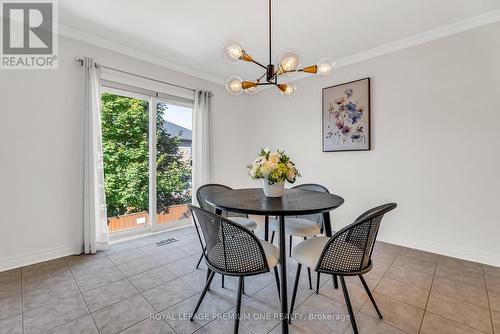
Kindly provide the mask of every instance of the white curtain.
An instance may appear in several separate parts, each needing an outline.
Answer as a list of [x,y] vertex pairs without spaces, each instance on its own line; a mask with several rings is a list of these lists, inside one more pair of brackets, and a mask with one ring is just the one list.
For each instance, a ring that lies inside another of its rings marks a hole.
[[197,188],[209,182],[210,172],[210,115],[211,93],[207,91],[196,91],[195,96],[193,114],[193,130],[192,153],[193,159],[192,184],[193,204],[197,204],[195,196]]
[[100,70],[96,66],[92,58],[83,57],[84,77],[84,164],[83,168],[84,172],[83,179],[84,190],[83,194],[84,254],[94,253],[98,250],[103,250],[108,248],[109,240],[109,235],[107,225],[106,200],[104,190],[104,174],[103,163],[102,140],[100,106]]

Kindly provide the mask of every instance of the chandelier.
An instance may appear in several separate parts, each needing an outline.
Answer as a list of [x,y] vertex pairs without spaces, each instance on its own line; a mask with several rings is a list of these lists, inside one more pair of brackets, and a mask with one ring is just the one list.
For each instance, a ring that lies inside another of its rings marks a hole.
[[277,87],[282,95],[290,96],[294,94],[296,90],[296,86],[291,83],[280,82],[280,77],[286,75],[291,75],[300,72],[325,76],[329,75],[333,72],[334,62],[331,58],[322,58],[314,65],[301,68],[300,57],[295,53],[290,51],[285,53],[280,57],[276,66],[272,63],[271,14],[271,0],[269,0],[269,64],[266,66],[258,62],[244,49],[243,44],[237,41],[232,41],[226,44],[224,51],[224,58],[230,63],[234,64],[240,61],[251,62],[264,69],[265,71],[259,78],[254,81],[243,81],[239,76],[233,76],[228,79],[226,83],[226,88],[228,92],[234,95],[238,95],[244,92],[248,94],[256,94],[258,86],[273,85]]

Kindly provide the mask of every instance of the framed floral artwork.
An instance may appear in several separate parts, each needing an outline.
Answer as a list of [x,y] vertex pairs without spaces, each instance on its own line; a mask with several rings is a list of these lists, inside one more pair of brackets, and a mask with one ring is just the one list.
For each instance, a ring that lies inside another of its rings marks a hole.
[[322,130],[323,152],[348,151],[359,151],[370,150],[370,87],[370,78],[362,79],[329,87],[322,89]]

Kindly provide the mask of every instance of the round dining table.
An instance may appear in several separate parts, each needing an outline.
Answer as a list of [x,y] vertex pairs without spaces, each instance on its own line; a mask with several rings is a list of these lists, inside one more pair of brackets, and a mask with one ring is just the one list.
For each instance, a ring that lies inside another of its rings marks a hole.
[[286,245],[285,232],[286,216],[296,216],[312,214],[323,214],[323,229],[326,236],[332,236],[332,232],[330,216],[329,212],[343,204],[344,199],[338,195],[314,191],[298,189],[285,189],[284,196],[277,198],[266,197],[261,188],[250,188],[248,189],[240,189],[226,190],[219,192],[209,194],[206,199],[215,209],[217,214],[221,215],[223,211],[265,216],[267,222],[267,217],[272,216],[277,216],[279,224],[278,232],[280,260],[281,317],[282,333],[288,333],[288,312],[287,289]]

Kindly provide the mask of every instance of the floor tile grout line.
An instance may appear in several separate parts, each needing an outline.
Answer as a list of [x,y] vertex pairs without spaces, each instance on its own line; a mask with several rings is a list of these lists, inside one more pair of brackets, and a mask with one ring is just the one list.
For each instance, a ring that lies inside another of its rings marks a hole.
[[[159,263],[159,266],[155,268],[147,270],[141,273],[135,275],[139,275],[141,274],[161,267],[165,269],[173,274],[175,278],[174,279],[178,278],[182,278],[189,275],[190,274],[191,274],[196,271],[194,270],[189,273],[183,274],[179,276],[178,276],[169,270],[168,265],[170,263],[181,261],[193,256],[195,256],[198,254],[193,254],[189,255],[188,253],[188,255],[180,259],[167,263],[163,264]],[[428,312],[427,309],[428,301],[429,303],[430,294],[432,290],[436,275],[439,265],[440,261],[439,260],[440,255],[438,255],[438,260],[436,265],[435,265],[433,274],[427,298],[425,307],[424,312]],[[483,279],[485,283],[488,300],[488,309],[490,316],[490,321],[493,323],[491,311],[490,296],[490,292],[487,288],[486,276],[485,271],[484,264],[482,264],[481,269],[481,271],[483,275]],[[75,282],[77,287],[80,292],[78,295],[82,295],[83,298],[83,291],[82,293],[80,287],[76,279],[72,268],[69,264],[68,259],[64,258],[64,262],[67,267],[68,267],[73,279]],[[381,281],[386,277],[388,277],[387,274],[390,269],[396,260],[400,257],[401,253],[401,251],[400,251],[397,256],[394,257],[394,259],[388,269],[384,271],[382,277],[377,283],[374,288],[374,290],[379,286]],[[21,270],[21,288],[22,306],[23,328],[23,332],[24,330],[24,297],[22,277],[22,267]],[[247,297],[250,298],[252,297],[256,294],[269,286],[273,284],[273,282],[269,280],[269,283],[257,290],[256,290],[250,295]],[[104,257],[108,258],[108,259],[112,264],[113,268],[114,266],[121,274],[121,272],[116,266],[109,258],[108,255],[104,254],[103,258]],[[119,280],[121,280],[126,279],[129,283],[133,285],[134,284],[130,281],[130,277],[125,277],[124,275],[124,277]],[[198,329],[196,330],[198,331],[202,328],[209,325],[211,323],[217,319],[215,319],[204,325]],[[314,292],[311,296],[307,297],[305,301],[299,305],[297,306],[300,307],[307,300],[314,296]],[[454,297],[448,297],[447,295],[447,297],[455,300],[461,303],[464,302]],[[422,319],[420,323],[419,330],[420,332],[423,321],[424,316]],[[137,289],[138,290],[138,294],[142,295],[144,297],[143,293]],[[84,300],[84,301],[89,312],[88,305],[85,299]],[[169,281],[158,285],[159,286],[165,284],[166,284],[171,281]],[[328,283],[328,281],[324,283],[320,286],[323,286]],[[211,303],[217,305],[215,306],[219,306],[214,302],[210,300]],[[148,291],[158,286],[155,286],[150,289],[146,290],[147,291]],[[201,293],[198,291],[196,291],[195,295]],[[147,300],[147,299],[146,300],[151,307],[153,306]],[[64,324],[57,326],[53,328],[56,328],[60,326],[63,326]],[[115,283],[116,281],[106,285],[105,286]],[[455,323],[457,323],[458,322],[451,320],[449,320]],[[172,306],[179,304],[177,303],[175,304],[169,307],[174,307]],[[95,289],[88,290],[91,291],[97,289],[96,287]],[[80,319],[79,317],[78,319],[71,320],[74,321]],[[137,323],[134,324],[130,326],[131,327],[137,324]],[[132,250],[136,248],[132,248],[128,250]],[[100,310],[96,310],[95,312],[102,310],[101,308]],[[147,254],[144,254],[149,257],[151,257]],[[385,296],[393,299],[395,299],[388,296]],[[167,322],[168,326],[170,326],[171,325]],[[294,270],[292,269],[291,268],[290,272]],[[140,321],[139,322],[146,320],[144,319]],[[406,304],[406,303],[402,302],[400,303]],[[115,303],[110,305],[110,306],[115,304],[117,303]],[[168,309],[167,307],[164,311]],[[435,313],[429,312],[430,313],[434,314]],[[274,325],[273,329],[276,327]],[[127,329],[123,329],[121,331],[125,330]],[[458,324],[464,325],[460,323],[459,323]],[[465,325],[464,326],[471,328]],[[440,317],[442,316],[436,315]],[[137,296],[137,293],[136,295],[133,296]],[[184,299],[185,300],[188,298]],[[58,302],[53,302],[56,303]]]
[[[148,303],[152,307],[156,312],[156,310],[149,302],[139,290],[130,281],[123,273],[120,269],[116,267],[116,266],[106,254],[102,255],[107,258],[110,262],[123,276],[123,278],[114,282],[112,282],[101,287],[100,287],[86,291],[85,293],[103,287],[108,286],[121,280],[125,279],[137,290],[138,294],[117,302],[109,305],[93,312],[91,312],[81,290],[76,279],[75,280],[74,274],[71,267],[68,262],[67,257],[63,257],[61,258],[67,268],[73,279],[77,287],[79,292],[73,296],[50,303],[39,307],[31,311],[34,311],[39,308],[51,305],[64,300],[70,298],[77,296],[81,296],[86,306],[88,313],[87,315],[90,315],[98,331],[100,331],[95,323],[92,313],[98,312],[108,307],[116,304],[127,299],[131,298],[140,294]],[[22,303],[23,303],[22,280],[22,267],[20,268],[21,274],[21,291]],[[23,319],[23,333],[24,331],[24,308],[22,305],[22,312],[21,312]],[[65,323],[52,328],[53,329],[79,319],[74,319]],[[159,263],[159,266],[155,268],[147,270],[141,273],[165,266]],[[196,255],[197,254],[192,254],[180,259],[171,262],[173,262],[184,259],[188,257]],[[189,275],[188,274],[178,277],[174,273],[175,278],[180,278],[184,276]],[[200,292],[196,292],[194,295],[198,294]],[[150,257],[147,253],[145,255]],[[218,307],[219,306],[212,302],[214,304]],[[135,248],[131,248],[130,251]],[[144,319],[139,322],[146,320]],[[135,275],[142,274],[139,273]],[[169,325],[168,323],[169,327],[172,327]]]
[[[400,330],[406,332],[405,330],[401,329],[398,327],[388,323],[383,319],[375,318],[375,316],[362,312],[361,311],[364,306],[369,302],[369,299],[367,295],[367,298],[363,304],[360,308],[358,314],[361,313],[368,316],[372,317],[374,319],[384,322],[384,323]],[[394,259],[389,267],[384,273],[379,281],[375,286],[372,291],[372,293],[375,293],[375,290],[383,279],[384,279],[392,266],[400,256],[402,251],[403,250],[399,250],[398,254],[394,257]],[[384,294],[381,294],[396,301],[402,303],[406,305],[410,305],[405,303],[404,303]],[[387,278],[389,278],[388,275]]]
[[[385,325],[390,327],[398,331],[402,332],[406,334],[411,334],[411,332],[401,329],[398,327],[392,324],[386,322],[382,320],[377,317],[369,315],[360,311],[357,311],[359,312],[355,315],[357,316],[361,313],[363,315],[379,321],[382,321]],[[352,327],[350,323],[349,325],[343,333],[344,334],[348,333],[348,330]]]
[[[489,334],[487,333],[483,331],[465,324],[463,324],[447,318],[441,315],[435,313],[431,311],[427,311],[426,309],[426,313],[429,313],[435,316],[445,320],[459,325],[475,331],[478,332],[486,334]],[[490,334],[492,333],[488,333]]]
[[[143,319],[138,322],[131,325],[123,329],[115,333],[117,334],[122,333],[127,330],[136,325],[148,319],[150,317],[146,317],[148,318]],[[165,322],[170,329],[172,329],[173,332],[177,334],[177,333],[170,325],[169,323],[164,320],[161,320]]]
[[[96,324],[94,319],[91,314],[90,309],[86,300],[75,277],[71,267],[68,262],[67,258],[65,258],[65,261],[69,268],[71,274],[74,280],[76,285],[80,292],[81,297],[83,300],[85,304],[89,315],[94,325],[97,330],[99,334],[100,332],[100,331]],[[76,320],[71,320],[74,321],[79,319],[74,319]]]
[[[304,303],[315,295],[316,295],[314,287],[312,290],[313,291],[311,295],[306,298],[305,299],[305,300],[295,306],[295,308],[296,310],[300,308]],[[322,285],[320,282],[320,287],[319,291],[320,291],[322,290],[320,289],[333,279],[331,277],[325,281]],[[333,285],[333,280],[332,283]],[[317,278],[317,275],[316,276]]]
[[[158,311],[156,309],[144,296],[139,290],[139,292],[148,303],[158,314],[164,312],[168,309],[173,307],[196,295],[200,294],[200,291],[196,291],[194,288],[193,291],[195,291],[195,294],[166,308],[164,310]],[[174,279],[180,279],[184,282],[183,283],[188,285],[189,286],[182,278],[187,276],[191,274],[196,271],[196,269],[188,273],[179,276],[172,272],[165,266],[169,264],[169,263],[165,263],[167,264],[160,264],[160,266],[164,268],[170,272],[177,278]],[[171,262],[170,263],[176,262],[187,258],[190,257],[198,255],[199,254],[190,254],[180,259],[175,260]],[[271,281],[270,283],[263,287],[263,288],[256,291],[251,295],[249,295],[247,299],[249,298],[258,292],[262,290],[271,284],[273,283]],[[207,326],[211,323],[217,320],[218,319],[213,319],[213,320],[202,326],[194,332],[198,331],[202,328]],[[208,298],[208,302],[214,305],[218,308],[222,308],[214,302],[209,299]],[[166,321],[164,320],[171,329],[176,333],[178,332]],[[162,285],[167,284],[173,280],[170,281],[159,285],[157,287]],[[224,313],[228,312],[233,308],[231,308],[225,312]],[[148,289],[147,291],[151,290],[152,289]],[[146,254],[144,254],[148,256],[150,255]],[[253,333],[254,332],[250,330],[250,332],[252,332]],[[128,280],[127,276],[126,279]],[[245,327],[246,329],[246,326],[242,326]],[[249,330],[248,327],[247,330]],[[112,263],[111,259],[110,260]],[[132,284],[130,281],[129,282]],[[131,327],[134,325],[130,326]]]
[[436,264],[431,282],[431,283],[427,297],[426,302],[424,309],[424,313],[421,320],[419,325],[418,332],[419,334],[421,331],[421,330],[427,309],[430,297],[433,287],[435,276],[439,265],[440,255],[438,255],[437,263]]
[[[155,312],[159,313],[156,309],[143,294],[140,290],[136,288],[133,284],[113,262],[109,259],[112,264],[125,278],[138,292],[142,297],[150,306]],[[135,323],[128,327],[129,328],[136,325],[141,322],[147,319],[147,318],[141,320],[140,321]],[[177,333],[170,325],[169,323],[164,320],[171,329],[174,330],[175,333]],[[131,297],[130,297],[126,299],[133,298]],[[152,270],[154,269],[149,269]],[[169,282],[165,283],[166,284]]]
[[[395,301],[412,307],[417,308],[424,311],[424,316],[426,311],[432,314],[452,322],[475,330],[483,333],[483,332],[475,328],[470,327],[461,323],[455,321],[442,316],[443,315],[434,314],[436,313],[427,310],[427,304],[424,310],[420,308],[406,303],[398,300],[392,297],[379,292],[378,293],[386,297]],[[451,299],[452,299],[461,303],[462,304],[468,304],[479,307],[481,306],[479,306],[462,301],[452,297],[444,296]],[[366,313],[362,313],[369,316],[370,316],[375,319],[379,319],[376,317]],[[432,289],[432,285],[431,283],[431,287],[429,290],[429,296],[430,294],[430,290]],[[394,327],[396,326],[389,324],[390,325]],[[485,309],[484,307],[481,308]]]
[[[48,332],[49,331],[51,331],[66,325],[75,321],[81,320],[83,318],[90,316],[92,320],[93,320],[90,313],[89,313],[82,316],[72,320],[56,326],[57,327],[53,327],[43,332],[44,334]],[[98,330],[98,333],[100,333],[97,327],[96,325],[96,329]],[[95,326],[95,323],[94,324]]]
[[[125,279],[131,283],[137,290],[139,290],[129,279],[129,278],[146,273],[146,272],[154,270],[159,268],[163,268],[170,272],[170,273],[176,277],[171,280],[166,282],[160,283],[160,284],[142,292],[146,292],[158,287],[169,283],[174,280],[178,279],[182,279],[182,278],[191,274],[196,271],[196,269],[188,273],[179,276],[174,273],[166,267],[169,263],[165,264],[159,264],[159,266],[151,269],[146,270],[128,277],[124,275],[122,271],[118,268],[116,264],[111,261],[111,259],[109,259],[109,260],[115,269],[116,269],[124,276],[121,278],[113,282],[82,292],[82,294],[101,288],[106,287],[117,282]],[[171,263],[187,258],[187,257],[180,259],[170,262]],[[142,294],[141,290],[138,292]],[[196,255],[195,253],[194,255],[190,255],[192,256]],[[184,280],[183,282],[187,284]],[[148,256],[147,253],[146,256]]]
[[[260,289],[257,290],[253,293],[249,295],[248,294],[246,299],[242,300],[242,304],[243,303],[253,297],[254,295],[263,290],[272,284],[273,284],[272,280],[270,280],[270,282]],[[220,306],[215,302],[211,300],[210,300],[209,296],[207,296],[208,300],[219,308],[223,308]],[[205,325],[196,330],[195,332],[199,331],[202,328],[206,326],[217,319],[214,319]],[[225,313],[230,311],[235,308],[233,307],[232,307],[227,310],[222,313]],[[180,302],[166,308],[165,310],[161,311],[162,312],[169,308],[170,308],[180,303]],[[244,327],[252,333],[254,333],[254,332],[243,325],[243,327]],[[182,276],[180,277],[182,277],[186,276],[194,272],[194,271],[190,273]],[[194,295],[202,293],[198,291],[198,292]],[[292,268],[290,271],[293,270]],[[197,254],[192,255],[193,256]],[[193,296],[189,297],[190,298]]]
[[[78,283],[77,283],[70,266],[66,258],[63,258],[65,264],[72,275],[73,278],[78,288],[79,288]],[[248,296],[248,298],[252,297],[254,295],[264,289],[268,286],[272,284],[272,281],[270,281],[270,282],[260,289],[255,291],[254,293]],[[180,278],[188,275],[191,273],[189,273],[178,277]],[[133,285],[128,279],[128,278],[124,276],[124,277],[129,283]],[[105,285],[106,286],[110,285],[117,282],[117,281],[116,281],[109,284]],[[103,308],[100,309],[93,312],[93,313],[97,312],[103,309]],[[116,267],[114,263],[109,259],[112,264],[112,265]],[[79,294],[83,297],[83,293],[81,293]],[[198,255],[196,254],[192,254],[194,255],[189,255],[191,256]],[[110,306],[115,304],[117,303],[112,303],[114,304],[108,305]],[[88,291],[91,291],[96,289],[92,289]],[[116,269],[121,272],[117,267]],[[107,257],[107,255],[105,254],[103,255]],[[322,286],[326,284],[326,282],[322,285]],[[142,295],[143,294],[139,292],[139,294],[140,294]],[[293,269],[289,270],[292,271]],[[152,270],[154,269],[149,269]],[[145,271],[146,272],[149,270]],[[200,292],[195,292],[198,293]],[[86,303],[85,299],[84,300]],[[151,303],[150,305],[152,306]],[[216,305],[218,306],[217,303]],[[299,304],[298,307],[300,306]],[[186,256],[185,258],[187,258]],[[181,260],[180,258],[179,260]],[[174,260],[173,262],[175,262]],[[117,280],[119,281],[121,280]],[[81,292],[81,290],[79,291]],[[86,292],[88,292],[87,290]],[[72,295],[71,297],[73,297]],[[68,298],[70,298],[69,296]],[[55,301],[54,303],[56,303]],[[51,304],[53,304],[52,302]],[[49,305],[48,303],[47,305]],[[153,308],[154,310],[154,307]]]
[[490,320],[491,326],[493,333],[496,333],[495,327],[494,325],[491,307],[490,299],[490,295],[487,282],[486,273],[484,269],[484,265],[483,263],[481,267],[483,273],[484,281],[486,289],[486,293],[487,297]]
[[[79,296],[85,301],[81,293],[79,293],[72,296],[47,304],[44,305],[25,313],[30,313],[40,309],[44,307],[50,306],[55,304],[59,302],[65,301],[68,299],[73,298]],[[52,327],[46,330],[46,331],[65,325],[79,319],[91,314],[90,311],[89,313],[84,315],[84,316],[68,321],[54,327]],[[89,311],[87,307],[87,305],[86,304],[87,311]],[[23,313],[23,319],[24,317],[24,311]]]
[[[203,328],[209,325],[215,321],[217,321],[217,318],[210,320],[209,322],[192,332],[190,333],[193,334],[194,334],[198,332]],[[214,302],[209,300],[208,300],[210,303],[214,305],[218,308],[220,308],[221,307]],[[178,303],[174,305],[169,307],[162,311],[163,312],[172,307],[179,304],[180,303]],[[240,326],[242,326],[246,328],[243,324],[240,324]],[[194,297],[196,295],[195,293]],[[194,296],[189,297],[190,298]],[[186,300],[185,298],[184,302]],[[252,331],[251,331],[252,333],[254,332]],[[201,309],[201,304],[200,307]],[[227,312],[222,312],[225,313]],[[198,292],[197,294],[199,294]]]
[[[483,305],[479,305],[472,303],[468,301],[461,300],[452,296],[449,296],[438,292],[435,293],[458,302],[462,304],[466,304],[484,309],[490,308]],[[433,278],[431,285],[431,289],[432,289],[434,281],[434,275]],[[437,268],[438,270],[439,264],[436,268],[435,272],[437,273]],[[451,279],[455,284],[456,282]],[[486,292],[488,292],[487,288],[486,290],[485,288]],[[457,283],[460,284],[462,283]],[[465,285],[467,284],[462,284]]]
[[44,307],[47,307],[55,304],[59,302],[65,301],[68,299],[76,297],[74,296],[79,296],[79,295],[83,297],[81,293],[78,292],[71,296],[65,297],[67,298],[62,299],[52,302],[45,304],[44,304],[26,312],[23,312],[23,314],[26,313],[30,313],[38,310]]
[[[71,267],[68,262],[67,258],[65,256],[64,261],[68,267],[70,274],[71,272],[71,277],[73,277],[73,281],[75,282],[76,286],[80,292],[79,294],[82,298],[88,313],[80,318],[74,319],[58,326],[51,328],[52,329],[62,326],[63,326],[69,323],[80,319],[87,316],[90,316],[90,318],[94,324],[95,328],[96,328],[98,333],[101,333],[94,320],[94,318],[92,318],[92,314],[90,312],[89,306],[87,302],[83,296],[82,291],[80,288],[73,272],[71,269]],[[73,297],[68,297],[71,298]]]
[[[485,308],[487,307],[483,306],[471,303],[471,302],[461,300],[454,297],[438,293],[439,294],[448,298],[452,299],[461,303],[464,303],[472,305],[478,307]],[[396,278],[388,277],[389,279],[397,281],[403,283],[408,283],[406,282]],[[434,278],[434,276],[433,276],[429,290],[432,289]],[[407,305],[414,306],[401,301],[398,301]],[[439,264],[437,264],[435,270],[436,273],[438,268]],[[387,296],[385,294],[381,293],[382,294],[385,296]],[[454,282],[456,281],[451,280]],[[409,270],[412,271],[414,270]]]
[[[148,271],[150,271],[156,269],[160,267],[163,267],[168,270],[167,266],[166,268],[165,266],[171,263],[179,261],[195,255],[197,254],[188,255],[184,257],[163,264],[156,260],[151,256],[141,251],[143,255],[144,255],[150,258],[155,261],[158,265],[157,267],[148,269],[130,276],[128,277],[130,277],[142,274]],[[112,264],[122,273],[124,277],[128,278],[117,266],[109,256],[105,254],[105,255]],[[176,274],[172,272],[172,274],[174,274],[177,278]],[[131,249],[129,250],[133,250],[135,249]],[[116,254],[111,254],[114,255]]]
[[[277,325],[273,327],[270,331],[267,332],[267,334],[271,333],[274,329],[281,325],[281,323],[278,323]],[[253,331],[250,332],[255,333]],[[290,328],[290,325],[289,326]]]
[[[250,298],[257,293],[261,291],[273,283],[271,279],[270,282],[260,289],[255,291],[253,294],[247,296],[249,297],[246,300]],[[183,258],[170,262],[171,263],[185,259],[192,256],[199,255],[197,254],[190,254]],[[181,278],[186,276],[194,272],[195,270],[191,272],[177,277],[178,276],[173,273],[176,277],[177,278]],[[168,263],[166,264],[160,264],[160,266],[164,267],[168,270],[169,269],[164,266],[168,265]],[[145,255],[151,257],[150,255],[143,252]],[[166,283],[158,285],[159,286],[169,283],[167,281]],[[197,291],[196,290],[196,294],[198,294],[201,292]],[[219,307],[218,305],[213,302],[217,307]],[[107,254],[103,254],[106,256],[109,258]],[[150,270],[147,270],[143,272],[143,273],[148,271]],[[186,284],[187,284],[184,280],[182,281]],[[171,306],[170,307],[177,305],[175,304]],[[113,264],[116,268],[116,266],[113,262]],[[119,268],[117,268],[120,272],[121,272]],[[128,281],[128,277],[124,277],[127,279]],[[142,296],[142,294],[139,290],[139,292]],[[297,305],[298,308],[301,305]],[[112,261],[110,258],[109,260],[112,262]],[[156,308],[152,307],[154,308],[156,312]],[[141,273],[137,274],[137,275],[141,274]],[[130,281],[129,282],[133,285]],[[152,289],[147,290],[148,291]],[[132,249],[127,249],[130,250]],[[152,270],[154,269],[149,269]],[[147,300],[145,297],[144,298]]]
[[[22,310],[23,318],[23,324],[24,322],[24,314],[26,313],[30,313],[40,309],[44,307],[50,306],[59,302],[61,302],[79,295],[83,297],[84,296],[80,293],[82,292],[75,293],[74,295],[68,296],[65,298],[57,300],[56,301],[41,305],[33,309],[26,312],[24,310],[24,292],[22,292],[22,302],[23,306]],[[58,258],[61,259],[63,259],[66,264],[65,257],[62,258]],[[78,291],[80,291],[77,284],[76,284]],[[23,268],[22,266],[21,269]],[[22,280],[21,283],[22,285]]]
[[[201,294],[201,292],[196,292],[195,294],[188,297],[172,305],[171,305],[164,309],[160,311],[157,311],[158,314],[162,313],[171,308],[181,303],[194,296]],[[208,300],[208,302],[214,305],[218,308],[222,308],[214,302],[210,300]],[[170,324],[167,320],[164,320],[174,331],[176,334],[177,332]],[[206,326],[208,323],[198,328],[200,329],[195,330],[193,333]],[[209,323],[215,320],[217,319],[214,319],[209,322]],[[201,309],[201,304],[200,307]]]
[[[395,255],[394,260],[392,260],[391,264],[387,270],[386,270],[377,284],[373,289],[373,292],[380,282],[385,276],[385,275],[389,269],[399,256],[400,252],[401,254],[401,249],[396,256]],[[314,291],[313,294],[306,298],[303,302],[298,305],[297,305],[296,309],[298,309],[316,294]],[[368,302],[368,295],[365,301],[360,307],[356,314],[357,315],[362,312],[361,311],[362,307]],[[321,287],[325,286],[332,278],[329,278],[326,282],[321,285],[319,290],[321,290]],[[271,331],[278,326],[280,325],[278,324],[279,325],[272,327]],[[395,328],[400,329],[390,324],[387,324]],[[348,330],[349,326],[345,329]],[[345,306],[345,302],[344,300],[344,304]],[[366,315],[368,314],[362,313]],[[379,320],[381,319],[376,318]]]

